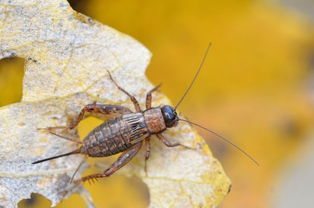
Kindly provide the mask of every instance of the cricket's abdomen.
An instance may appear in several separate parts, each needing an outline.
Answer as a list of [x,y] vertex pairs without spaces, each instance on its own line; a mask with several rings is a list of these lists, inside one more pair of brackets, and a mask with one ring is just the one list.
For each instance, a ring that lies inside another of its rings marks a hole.
[[94,157],[101,157],[113,155],[124,151],[128,149],[135,144],[141,141],[150,135],[145,124],[144,117],[142,113],[128,113],[116,118],[107,121],[103,123],[97,127],[87,135],[83,141],[83,146],[84,150],[89,156]]

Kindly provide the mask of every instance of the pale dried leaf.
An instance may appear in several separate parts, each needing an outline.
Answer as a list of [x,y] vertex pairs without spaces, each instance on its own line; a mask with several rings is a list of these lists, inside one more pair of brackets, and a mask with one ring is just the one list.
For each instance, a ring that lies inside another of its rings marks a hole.
[[[18,202],[23,199],[29,198],[31,193],[39,193],[52,201],[52,207],[60,202],[65,196],[75,192],[83,194],[85,200],[92,206],[90,197],[82,186],[74,188],[69,183],[70,178],[78,165],[82,160],[81,156],[72,156],[34,165],[30,164],[35,160],[71,151],[76,145],[70,142],[37,130],[42,127],[66,125],[67,114],[77,113],[84,105],[94,102],[121,104],[129,107],[133,107],[127,97],[116,88],[108,78],[107,70],[111,71],[115,79],[132,94],[137,95],[140,103],[144,103],[145,92],[153,87],[144,75],[145,70],[150,60],[150,52],[135,40],[111,28],[73,11],[65,0],[30,0],[26,1],[18,0],[0,0],[0,58],[17,56],[25,59],[25,75],[23,85],[23,98],[21,102],[0,108],[0,207],[16,207]],[[222,199],[228,190],[230,182],[217,161],[211,155],[204,141],[187,125],[181,125],[165,134],[170,138],[179,141],[197,149],[195,150],[183,150],[179,148],[167,149],[156,142],[152,152],[153,156],[149,163],[148,177],[143,172],[143,155],[136,157],[132,165],[128,165],[125,169],[133,169],[126,174],[135,174],[140,176],[149,187],[151,199],[151,207],[202,207],[216,206]],[[153,104],[170,103],[165,97],[157,93]],[[86,167],[80,170],[77,177],[81,175]]]

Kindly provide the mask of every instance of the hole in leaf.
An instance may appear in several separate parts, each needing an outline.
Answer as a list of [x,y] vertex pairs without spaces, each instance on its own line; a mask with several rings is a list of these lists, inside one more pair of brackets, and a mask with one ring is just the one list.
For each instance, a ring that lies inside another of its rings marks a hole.
[[[91,185],[87,183],[83,185],[91,192],[91,194],[96,207],[116,207],[131,208],[135,207],[140,208],[144,208],[148,207],[149,203],[149,193],[148,188],[145,183],[144,184],[140,178],[134,177],[129,178],[121,175],[116,174],[106,178],[101,179]],[[105,196],[111,196],[109,197],[103,197]]]
[[73,194],[71,195],[67,198],[60,202],[55,208],[86,208],[86,205],[82,197],[78,194]]
[[136,189],[138,193],[139,200],[142,201],[145,206],[145,207],[149,207],[148,206],[150,202],[150,196],[148,186],[139,178],[135,176],[131,178],[127,178],[130,185],[132,187],[136,188]]
[[8,105],[9,104],[19,102],[22,98],[22,84],[24,73],[24,59],[15,57],[11,58],[5,58],[1,60],[0,61],[0,106]]
[[22,200],[18,203],[18,207],[21,208],[35,208],[46,207],[50,207],[51,204],[50,201],[43,196],[39,194],[32,193],[30,199],[26,199]]
[[72,8],[76,11],[84,14],[86,11],[87,4],[90,2],[87,0],[68,0],[69,3]]
[[89,117],[81,121],[80,122],[78,126],[78,132],[81,139],[82,140],[95,128],[103,122],[105,121],[103,121],[94,117]]

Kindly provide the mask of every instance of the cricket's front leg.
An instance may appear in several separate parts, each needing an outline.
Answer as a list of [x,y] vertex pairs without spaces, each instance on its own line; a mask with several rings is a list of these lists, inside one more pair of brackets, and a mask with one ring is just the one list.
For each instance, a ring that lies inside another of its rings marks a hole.
[[175,147],[179,146],[186,149],[194,149],[192,148],[177,142],[171,143],[173,142],[171,142],[167,139],[161,134],[158,134],[156,135],[162,143],[168,147]]
[[151,147],[150,141],[150,137],[149,137],[145,139],[146,148],[145,155],[144,168],[145,174],[147,177],[147,162],[150,157]]
[[135,108],[136,112],[140,112],[142,111],[138,102],[136,98],[129,93],[119,85],[118,84],[113,78],[110,72],[108,70],[109,77],[114,84],[115,84],[117,88],[128,96],[132,102]]
[[156,91],[157,89],[158,91],[158,89],[161,85],[160,83],[159,85],[150,90],[146,95],[146,109],[147,109],[151,108],[152,100],[152,93]]
[[78,182],[83,182],[92,180],[105,177],[108,177],[125,165],[136,155],[141,148],[143,143],[144,142],[140,142],[132,147],[128,150],[123,153],[113,164],[102,173],[100,174],[95,174],[87,176],[81,178]]

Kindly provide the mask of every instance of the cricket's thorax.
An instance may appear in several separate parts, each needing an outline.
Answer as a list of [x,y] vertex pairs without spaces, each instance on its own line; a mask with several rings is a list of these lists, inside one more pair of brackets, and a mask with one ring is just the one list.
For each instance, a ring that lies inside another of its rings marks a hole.
[[144,117],[147,127],[148,131],[153,134],[159,133],[165,130],[166,128],[166,127],[162,113],[160,108],[152,108],[145,111],[144,112]]

